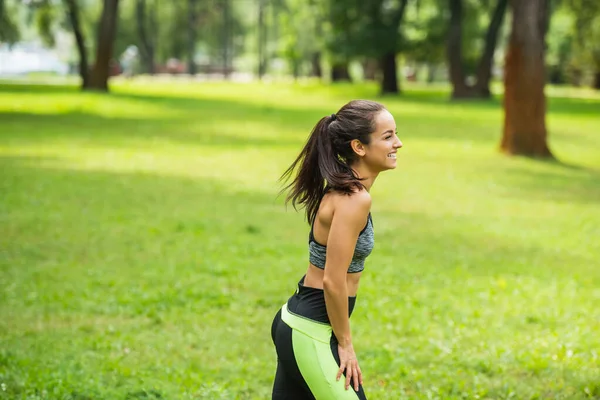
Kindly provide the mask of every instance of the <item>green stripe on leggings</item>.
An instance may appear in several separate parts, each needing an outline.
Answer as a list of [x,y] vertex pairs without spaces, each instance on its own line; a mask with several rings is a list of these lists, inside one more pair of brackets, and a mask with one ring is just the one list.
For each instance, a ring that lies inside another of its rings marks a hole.
[[339,381],[335,381],[339,368],[332,353],[329,341],[332,331],[329,325],[320,323],[292,314],[287,309],[285,305],[282,310],[282,319],[293,329],[292,340],[294,355],[300,371],[311,391],[317,400],[357,400],[358,396],[352,388],[345,390],[345,379],[342,375]]

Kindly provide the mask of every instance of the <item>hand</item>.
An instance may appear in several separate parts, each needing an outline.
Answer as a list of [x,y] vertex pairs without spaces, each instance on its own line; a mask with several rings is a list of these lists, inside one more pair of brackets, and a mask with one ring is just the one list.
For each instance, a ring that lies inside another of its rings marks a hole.
[[338,343],[338,350],[340,361],[340,368],[337,374],[336,380],[339,380],[345,369],[346,375],[345,389],[347,390],[352,380],[354,385],[355,391],[359,391],[359,384],[363,385],[362,373],[357,360],[352,344],[351,343],[344,347]]

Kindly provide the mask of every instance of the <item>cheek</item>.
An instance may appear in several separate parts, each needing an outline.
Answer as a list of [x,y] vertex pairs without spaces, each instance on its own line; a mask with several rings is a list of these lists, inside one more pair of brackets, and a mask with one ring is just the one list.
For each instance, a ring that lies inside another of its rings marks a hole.
[[375,143],[373,143],[370,147],[369,151],[367,154],[368,157],[372,159],[379,159],[382,157],[387,157],[387,155],[390,151],[390,146],[387,146],[386,142],[379,141]]
[[376,149],[377,153],[381,154],[385,154],[389,153],[391,146],[386,142],[382,141],[378,143]]

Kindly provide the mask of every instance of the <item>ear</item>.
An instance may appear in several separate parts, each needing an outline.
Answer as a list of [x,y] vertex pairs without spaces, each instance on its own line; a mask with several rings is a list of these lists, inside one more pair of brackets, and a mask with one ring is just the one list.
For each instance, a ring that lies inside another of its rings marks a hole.
[[364,144],[357,139],[353,139],[350,143],[352,149],[357,155],[361,157],[365,155],[366,154],[366,150]]

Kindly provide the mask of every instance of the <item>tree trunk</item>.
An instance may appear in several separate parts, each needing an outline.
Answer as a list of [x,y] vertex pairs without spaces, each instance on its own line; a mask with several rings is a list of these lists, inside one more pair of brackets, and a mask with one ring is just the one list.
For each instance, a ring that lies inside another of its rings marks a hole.
[[231,64],[231,56],[230,51],[232,50],[230,46],[231,28],[230,5],[230,0],[223,0],[223,42],[222,46],[223,52],[223,75],[226,80],[230,74]]
[[365,60],[364,60],[362,64],[363,68],[364,79],[368,81],[376,81],[377,77],[378,63],[376,59],[369,58]]
[[321,65],[321,53],[320,51],[316,51],[312,53],[311,60],[311,76],[314,77],[322,78],[323,75]]
[[553,157],[547,145],[547,134],[545,121],[546,101],[544,92],[545,80],[545,67],[544,63],[545,43],[545,36],[548,25],[549,7],[548,0],[531,0],[527,1],[511,0],[512,18],[511,33],[505,61],[505,75],[504,84],[505,88],[504,107],[505,112],[503,136],[501,142],[501,150],[508,154],[515,154],[538,157]]
[[476,82],[472,87],[467,84],[462,62],[462,35],[463,5],[462,0],[449,0],[450,5],[451,17],[448,38],[448,42],[447,53],[450,79],[453,87],[452,96],[453,99],[464,98],[489,98],[491,94],[489,87],[492,74],[493,57],[496,49],[497,40],[506,10],[508,0],[498,0],[495,8],[486,34],[484,50],[480,58],[476,78]]
[[74,34],[79,58],[79,74],[81,78],[82,88],[87,88],[89,85],[89,67],[86,48],[85,47],[85,39],[81,27],[79,19],[79,10],[77,0],[65,0],[65,5],[66,3],[68,17]]
[[381,94],[391,93],[395,94],[399,93],[399,90],[397,78],[397,71],[396,56],[395,52],[389,52],[384,55],[381,59],[381,69],[382,73],[381,90]]
[[432,63],[428,63],[427,66],[427,83],[430,84],[434,82],[435,80],[436,66]]
[[452,86],[452,98],[460,98],[469,97],[469,89],[466,84],[464,71],[462,63],[462,0],[449,0],[450,10],[451,15],[448,33],[447,54],[449,70],[449,76]]
[[[408,0],[400,0],[400,3],[397,9],[392,14],[390,22],[384,29],[386,30],[389,35],[389,40],[387,44],[387,49],[384,51],[379,60],[381,72],[381,94],[391,93],[396,94],[400,93],[397,75],[396,53],[400,50],[397,38],[399,29],[407,7]],[[380,7],[377,8],[381,11]]]
[[152,75],[155,71],[154,60],[154,45],[148,34],[146,27],[147,14],[146,11],[146,0],[136,0],[136,15],[137,27],[140,43],[140,53],[145,71],[146,72]]
[[348,62],[337,62],[332,65],[331,74],[331,80],[334,82],[347,81],[351,81],[351,80],[348,68]]
[[498,37],[506,11],[508,0],[498,0],[497,4],[495,9],[486,34],[484,51],[482,55],[478,66],[476,83],[474,88],[477,95],[484,98],[489,98],[491,94],[489,87],[492,74],[493,59],[496,47]]
[[192,76],[196,74],[197,70],[195,60],[196,47],[197,39],[197,0],[188,0],[188,47],[188,73]]
[[265,14],[265,0],[259,0],[258,7],[258,71],[257,71],[259,79],[262,79],[266,72],[265,52],[266,50],[266,37]]
[[110,65],[112,58],[113,46],[116,33],[117,25],[118,8],[119,0],[104,0],[103,8],[97,36],[97,46],[95,62],[89,78],[89,85],[84,88],[93,90],[108,91],[108,79],[110,75]]
[[594,79],[593,88],[597,90],[600,90],[600,71],[596,71],[594,75]]

